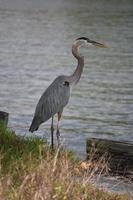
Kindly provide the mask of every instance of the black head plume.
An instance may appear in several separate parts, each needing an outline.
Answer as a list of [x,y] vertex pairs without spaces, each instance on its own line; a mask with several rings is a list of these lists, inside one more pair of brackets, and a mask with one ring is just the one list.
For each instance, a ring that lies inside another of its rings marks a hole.
[[84,40],[88,41],[90,40],[86,37],[81,37],[76,39],[77,40]]

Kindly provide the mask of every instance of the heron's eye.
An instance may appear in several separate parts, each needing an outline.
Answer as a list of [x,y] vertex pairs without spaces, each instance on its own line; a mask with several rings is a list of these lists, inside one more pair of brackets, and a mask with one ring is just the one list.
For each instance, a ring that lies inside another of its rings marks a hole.
[[69,86],[69,82],[65,81],[63,84],[63,85],[68,87]]

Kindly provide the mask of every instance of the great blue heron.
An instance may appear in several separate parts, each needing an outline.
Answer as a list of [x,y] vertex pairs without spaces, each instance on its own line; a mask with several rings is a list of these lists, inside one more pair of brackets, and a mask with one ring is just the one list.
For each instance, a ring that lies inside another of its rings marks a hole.
[[29,130],[31,132],[37,131],[40,125],[40,124],[46,121],[52,117],[51,130],[51,143],[52,149],[54,144],[53,137],[54,132],[53,119],[55,114],[57,113],[58,115],[57,131],[56,133],[58,144],[60,143],[59,138],[60,134],[59,127],[59,121],[60,121],[63,110],[63,108],[67,105],[70,95],[70,87],[78,82],[81,76],[83,70],[84,64],[84,58],[79,52],[79,47],[80,47],[85,44],[88,44],[104,48],[105,47],[107,47],[103,44],[96,42],[85,37],[80,37],[75,40],[72,46],[72,52],[73,56],[77,59],[78,63],[76,70],[69,76],[62,75],[57,77],[42,95],[36,107],[36,108],[33,120]]

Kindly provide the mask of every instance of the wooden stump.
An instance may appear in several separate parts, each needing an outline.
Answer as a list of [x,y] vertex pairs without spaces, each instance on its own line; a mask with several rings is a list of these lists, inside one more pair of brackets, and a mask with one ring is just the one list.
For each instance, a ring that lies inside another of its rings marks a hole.
[[8,121],[9,113],[1,111],[0,112],[0,122],[4,124],[6,127],[8,123]]
[[111,140],[101,139],[92,138],[87,140],[87,158],[90,158],[90,156],[95,150],[94,159],[98,159],[99,158],[103,155],[105,154],[106,158],[108,161],[109,167],[113,175],[114,174],[129,175],[133,174],[133,144],[126,142],[120,142]]

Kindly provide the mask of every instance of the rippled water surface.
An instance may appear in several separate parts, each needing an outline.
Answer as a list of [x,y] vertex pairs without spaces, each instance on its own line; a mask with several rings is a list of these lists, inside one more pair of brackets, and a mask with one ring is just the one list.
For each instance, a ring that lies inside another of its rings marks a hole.
[[[108,138],[118,140],[123,140],[133,142],[133,48],[133,6],[132,1],[114,1],[103,1],[99,4],[93,1],[93,4],[85,1],[57,1],[57,5],[50,2],[45,5],[41,1],[38,7],[33,3],[33,7],[27,6],[23,7],[19,6],[14,8],[6,5],[0,8],[0,110],[6,111],[10,113],[9,126],[13,128],[18,134],[25,135],[29,135],[28,130],[34,113],[35,107],[42,93],[53,80],[57,76],[61,74],[71,74],[76,66],[76,61],[71,54],[71,44],[77,37],[86,36],[94,40],[107,43],[108,49],[93,48],[82,48],[81,51],[85,58],[85,67],[79,84],[73,88],[71,98],[68,105],[64,110],[61,126],[62,141],[68,146],[82,156],[85,155],[85,147],[86,139],[92,137]],[[49,138],[50,134],[50,120],[42,125],[36,135]]]

